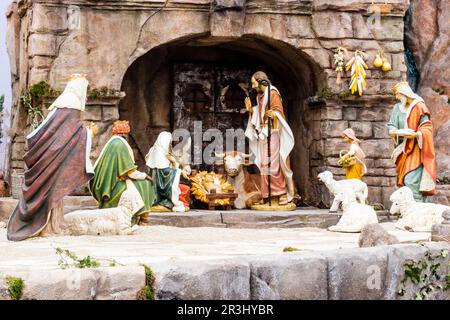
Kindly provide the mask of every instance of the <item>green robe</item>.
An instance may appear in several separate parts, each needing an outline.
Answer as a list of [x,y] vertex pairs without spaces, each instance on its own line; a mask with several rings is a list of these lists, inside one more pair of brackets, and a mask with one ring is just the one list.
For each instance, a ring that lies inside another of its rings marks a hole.
[[[126,189],[126,179],[131,179],[126,175],[131,171],[136,170],[137,167],[134,162],[134,156],[130,154],[131,150],[124,139],[116,136],[108,142],[96,163],[94,168],[95,176],[90,182],[89,186],[92,194],[99,204],[99,208],[110,208],[117,207],[121,195]],[[137,212],[133,218],[133,223],[137,223],[140,215],[150,211],[152,205],[154,200],[154,194],[152,182],[148,180],[131,180],[139,192],[144,202],[144,207]]]
[[174,205],[171,200],[172,198],[172,188],[176,175],[176,169],[172,168],[166,168],[162,169],[152,169],[152,178],[155,183],[156,190],[155,191],[156,194],[155,205],[161,205],[167,208],[172,209]]

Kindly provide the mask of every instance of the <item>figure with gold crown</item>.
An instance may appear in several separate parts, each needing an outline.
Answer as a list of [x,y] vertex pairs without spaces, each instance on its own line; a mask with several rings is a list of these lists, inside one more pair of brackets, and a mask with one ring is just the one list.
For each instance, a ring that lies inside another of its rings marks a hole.
[[139,194],[141,202],[140,208],[133,215],[132,223],[136,224],[149,213],[154,200],[154,196],[152,180],[146,173],[137,170],[132,149],[127,140],[131,129],[129,125],[128,121],[116,121],[113,125],[112,132],[113,136],[109,140],[103,148],[97,160],[94,165],[95,176],[90,182],[89,186],[92,194],[99,204],[99,208],[110,208],[117,207],[122,193],[126,190]]
[[436,168],[435,153],[433,139],[433,127],[430,112],[421,97],[414,93],[407,82],[400,82],[393,87],[393,92],[396,98],[399,102],[395,104],[391,114],[390,119],[387,125],[390,135],[395,142],[395,148],[393,152],[392,157],[396,165],[397,177],[397,186],[408,186],[413,192],[414,197],[416,201],[425,202],[427,197],[436,193]]
[[92,130],[84,127],[80,117],[85,108],[88,83],[85,74],[75,74],[70,77],[65,89],[48,109],[49,113],[40,125],[26,137],[28,145],[28,151],[23,158],[26,166],[24,186],[19,201],[8,222],[7,231],[7,238],[12,241],[18,241],[37,236],[49,236],[67,233],[64,223],[63,198],[89,181],[95,175],[89,158],[91,146]]

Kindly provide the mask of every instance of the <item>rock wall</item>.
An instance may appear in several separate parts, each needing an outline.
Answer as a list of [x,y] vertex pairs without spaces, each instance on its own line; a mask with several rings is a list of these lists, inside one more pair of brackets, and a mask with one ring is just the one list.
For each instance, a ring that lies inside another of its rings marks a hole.
[[[338,153],[343,146],[339,136],[344,127],[351,126],[364,141],[363,148],[367,150],[369,173],[366,179],[371,188],[371,201],[389,205],[387,198],[395,184],[392,164],[389,159],[392,146],[384,128],[393,100],[388,94],[394,82],[406,79],[406,69],[403,51],[403,19],[410,0],[386,0],[388,12],[377,15],[370,12],[372,0],[348,0],[333,2],[321,0],[228,1],[191,0],[171,2],[163,8],[161,2],[127,0],[108,2],[46,0],[37,2],[22,0],[13,2],[8,12],[8,41],[13,77],[14,98],[11,170],[23,171],[22,157],[25,149],[23,134],[27,127],[27,114],[19,102],[20,91],[43,79],[56,89],[63,89],[67,75],[76,72],[87,72],[91,87],[98,88],[105,86],[114,90],[122,90],[126,71],[133,67],[133,63],[155,48],[182,41],[191,46],[236,46],[250,54],[256,50],[264,50],[268,64],[273,62],[276,67],[289,72],[291,87],[287,94],[292,102],[290,122],[296,131],[297,146],[292,158],[300,168],[295,171],[300,193],[307,202],[329,204],[329,197],[323,186],[313,181],[317,172],[329,168],[341,177],[343,173],[336,163]],[[333,55],[338,46],[344,46],[352,53],[359,48],[368,54],[367,89],[362,98],[352,97],[339,100],[335,95],[346,90],[349,77],[345,76],[343,85],[337,85],[333,62]],[[86,119],[95,118],[102,126],[92,157],[93,161],[109,136],[108,126],[119,114],[114,108],[119,102],[113,99],[106,103],[112,108],[105,109],[91,102]],[[376,53],[381,47],[393,66],[393,71],[384,73],[370,66]],[[151,125],[159,122],[151,118],[161,114],[152,103],[139,117],[146,120],[151,134],[158,130]],[[335,97],[319,95],[323,88],[330,88]],[[104,117],[104,110],[113,115]]]
[[450,91],[450,72],[448,65],[450,54],[450,23],[448,16],[450,9],[450,2],[443,0],[411,0],[411,5],[407,15],[407,22],[405,26],[405,39],[408,47],[411,51],[420,74],[418,88],[418,92],[424,99],[430,110],[435,131],[435,142],[438,170],[438,176],[441,180],[450,178],[450,105],[449,101]]

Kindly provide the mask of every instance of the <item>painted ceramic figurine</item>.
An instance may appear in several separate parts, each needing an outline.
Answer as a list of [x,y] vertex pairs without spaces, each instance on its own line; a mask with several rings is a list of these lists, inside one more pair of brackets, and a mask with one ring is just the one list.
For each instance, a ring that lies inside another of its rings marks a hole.
[[[155,184],[155,206],[161,206],[173,211],[182,212],[186,211],[186,201],[180,201],[180,196],[182,192],[180,188],[180,180],[182,176],[188,181],[187,173],[179,168],[179,165],[172,153],[172,133],[164,131],[160,133],[155,143],[150,149],[145,158],[147,166],[152,170],[152,177]],[[184,194],[186,194],[186,188],[183,187]]]
[[9,220],[7,228],[7,236],[9,240],[18,241],[35,236],[46,236],[65,233],[63,205],[63,198],[86,183],[95,175],[89,157],[91,145],[91,131],[84,127],[80,117],[85,108],[88,83],[85,74],[75,74],[70,77],[65,89],[49,108],[50,112],[41,124],[27,136],[28,150],[24,157],[24,161],[28,169],[25,173],[25,180],[19,202]]
[[[252,86],[257,92],[257,106],[252,106],[249,96],[246,98],[245,103],[249,116],[248,124],[245,133],[249,140],[250,149],[255,156],[254,162],[260,170],[261,174],[261,190],[264,203],[268,203],[269,193],[269,186],[268,175],[270,172],[270,193],[271,199],[278,200],[278,206],[285,206],[292,201],[294,194],[293,173],[289,164],[289,155],[294,146],[294,137],[291,129],[287,123],[283,108],[281,96],[277,88],[271,84],[266,74],[261,71],[257,71],[251,78]],[[269,132],[268,125],[270,119],[270,164],[268,145]],[[268,105],[269,95],[268,85],[270,85],[270,105]]]
[[390,136],[395,140],[395,149],[391,157],[395,161],[397,174],[397,186],[407,186],[413,191],[414,199],[420,202],[424,202],[427,196],[435,194],[436,181],[436,168],[435,153],[433,141],[433,127],[430,113],[422,98],[413,92],[407,82],[400,82],[393,87],[393,92],[399,103],[395,104],[389,121],[387,125]]
[[365,163],[365,155],[363,151],[360,146],[360,140],[356,136],[354,130],[349,128],[342,131],[342,136],[346,142],[350,144],[350,148],[349,151],[342,155],[339,160],[339,164],[345,168],[346,174],[346,179],[360,179],[360,181],[367,171]]
[[[93,196],[98,202],[100,208],[114,208],[118,206],[122,193],[126,190],[131,190],[131,192],[138,193],[144,205],[137,211],[132,220],[133,224],[138,223],[143,216],[149,213],[154,199],[153,185],[150,178],[146,173],[138,171],[135,163],[133,151],[128,142],[128,135],[131,129],[129,125],[128,121],[117,121],[113,124],[112,133],[113,135],[103,148],[94,166],[95,176],[90,182],[90,190]],[[126,183],[129,179],[132,183]]]

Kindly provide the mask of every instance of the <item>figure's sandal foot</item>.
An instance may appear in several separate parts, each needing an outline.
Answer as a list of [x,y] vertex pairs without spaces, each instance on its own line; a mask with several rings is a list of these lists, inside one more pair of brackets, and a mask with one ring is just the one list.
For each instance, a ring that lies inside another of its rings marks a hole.
[[279,205],[282,206],[286,205],[288,204],[288,200],[287,195],[283,195],[279,197]]

